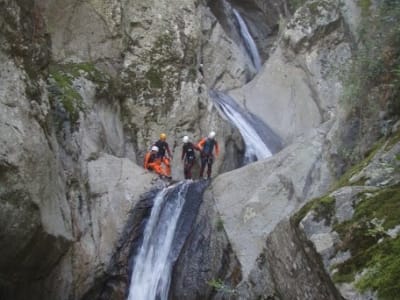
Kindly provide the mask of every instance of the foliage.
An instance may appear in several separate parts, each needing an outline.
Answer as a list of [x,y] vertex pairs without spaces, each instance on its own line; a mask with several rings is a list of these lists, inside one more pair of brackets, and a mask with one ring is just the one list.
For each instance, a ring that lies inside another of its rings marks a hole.
[[218,232],[223,231],[224,227],[224,222],[221,217],[218,217],[217,221],[216,222],[216,228]]
[[[362,274],[356,285],[362,292],[368,289],[376,290],[381,299],[395,299],[400,292],[400,260],[400,236],[393,239],[386,235],[386,231],[400,224],[400,184],[392,187],[385,189],[372,195],[364,194],[361,201],[356,205],[354,214],[351,220],[335,225],[334,228],[340,235],[342,242],[338,250],[350,250],[351,254],[351,258],[344,262],[333,267],[337,270],[333,276],[335,283],[355,281],[355,274]],[[360,273],[365,270],[366,272]]]
[[146,78],[149,80],[151,89],[152,88],[162,88],[163,80],[162,82],[161,74],[153,67],[149,69],[146,74]]
[[82,77],[87,79],[103,87],[108,85],[110,78],[100,71],[91,63],[83,63],[75,64],[71,63],[69,64],[54,64],[49,67],[49,74],[48,87],[50,98],[54,105],[61,105],[66,112],[71,122],[74,123],[79,119],[79,113],[87,111],[83,99],[74,83],[77,78]]
[[330,224],[331,220],[335,213],[335,198],[329,196],[325,196],[320,198],[316,198],[312,200],[302,207],[292,218],[294,224],[298,225],[302,219],[306,216],[309,211],[314,211],[314,218],[318,221],[324,220]]
[[208,283],[211,287],[215,288],[218,292],[221,292],[227,294],[235,294],[236,292],[236,290],[232,288],[225,284],[222,280],[218,279],[213,279],[208,282]]
[[304,4],[307,0],[289,0],[288,3],[289,6],[292,12],[294,12]]
[[82,97],[74,87],[73,82],[73,76],[60,70],[54,70],[50,73],[49,84],[49,89],[50,99],[54,102],[60,103],[67,113],[70,119],[73,123],[77,121],[79,117],[79,112],[84,110],[84,106]]
[[359,181],[350,183],[350,179],[355,175],[359,173],[363,168],[367,166],[376,154],[377,152],[387,140],[386,138],[382,138],[381,140],[375,143],[372,149],[367,153],[365,153],[365,158],[361,161],[351,167],[342,175],[338,181],[334,183],[333,188],[335,190],[341,187],[346,186],[363,185],[365,180],[361,178]]
[[400,291],[400,236],[384,243],[377,245],[373,255],[367,265],[367,271],[357,283],[356,287],[363,291],[370,289],[378,291],[379,299],[393,300],[398,299]]

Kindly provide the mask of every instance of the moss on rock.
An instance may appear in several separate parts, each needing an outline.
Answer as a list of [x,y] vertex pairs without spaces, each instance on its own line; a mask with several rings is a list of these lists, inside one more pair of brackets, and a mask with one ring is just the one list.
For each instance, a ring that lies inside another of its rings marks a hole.
[[336,283],[354,281],[356,274],[362,274],[355,285],[362,291],[369,289],[376,291],[381,299],[395,299],[400,292],[400,244],[400,235],[393,239],[386,232],[388,230],[400,225],[400,184],[377,192],[374,194],[364,193],[360,202],[356,205],[354,215],[351,220],[335,225],[334,228],[340,235],[342,242],[340,246],[340,250],[350,250],[352,257],[346,261],[340,264],[334,266],[335,271],[333,278]]
[[49,81],[48,88],[51,101],[55,104],[63,107],[71,122],[74,123],[79,119],[80,112],[85,112],[86,108],[84,101],[78,90],[74,84],[74,81],[80,77],[82,77],[95,83],[102,86],[106,85],[110,82],[110,78],[105,74],[100,71],[91,63],[84,63],[74,64],[55,64],[50,66],[49,71]]
[[335,213],[335,198],[328,196],[323,196],[325,197],[316,198],[312,200],[302,207],[292,218],[292,222],[297,225],[299,224],[302,219],[306,216],[309,211],[314,211],[314,216],[317,221],[326,220],[326,222],[330,223]]

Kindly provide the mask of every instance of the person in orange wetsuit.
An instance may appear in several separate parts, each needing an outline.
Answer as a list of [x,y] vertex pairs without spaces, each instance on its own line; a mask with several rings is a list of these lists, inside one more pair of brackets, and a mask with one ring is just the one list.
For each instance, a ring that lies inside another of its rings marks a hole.
[[151,151],[147,152],[145,156],[144,164],[144,168],[153,171],[161,176],[167,176],[167,174],[164,170],[161,165],[161,161],[158,155],[159,149],[157,146],[152,146]]
[[160,134],[160,139],[153,144],[159,148],[158,156],[163,164],[164,164],[166,171],[167,177],[171,177],[171,166],[170,162],[172,159],[172,155],[168,144],[166,141],[166,136],[165,132]]
[[[201,159],[200,178],[204,177],[203,176],[204,171],[206,164],[207,166],[207,176],[208,180],[211,177],[212,167],[214,160],[219,154],[219,147],[217,142],[215,139],[216,132],[212,131],[211,131],[208,136],[201,139],[197,146],[201,149]],[[214,156],[213,152],[214,152],[215,149],[215,157]]]

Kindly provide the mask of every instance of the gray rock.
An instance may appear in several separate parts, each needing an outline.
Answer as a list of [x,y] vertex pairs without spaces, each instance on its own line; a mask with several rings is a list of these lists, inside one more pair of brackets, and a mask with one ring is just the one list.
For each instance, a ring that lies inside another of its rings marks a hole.
[[[302,139],[288,147],[269,159],[257,162],[234,171],[218,176],[213,182],[211,187],[212,195],[222,219],[230,241],[243,269],[244,278],[246,278],[262,250],[265,239],[280,220],[297,209],[302,202],[310,197],[315,197],[326,191],[326,185],[330,179],[330,174],[325,161],[321,157],[323,135],[316,133],[312,136],[313,143],[307,139]],[[318,186],[318,190],[312,188]]]

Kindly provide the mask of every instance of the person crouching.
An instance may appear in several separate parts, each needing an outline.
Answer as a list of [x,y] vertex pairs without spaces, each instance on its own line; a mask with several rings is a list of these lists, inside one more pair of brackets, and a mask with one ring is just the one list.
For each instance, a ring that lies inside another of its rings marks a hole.
[[153,171],[159,175],[162,176],[168,176],[166,172],[164,170],[161,165],[161,160],[158,154],[159,150],[160,149],[156,146],[152,146],[150,151],[146,153],[144,163],[144,168],[148,170]]

